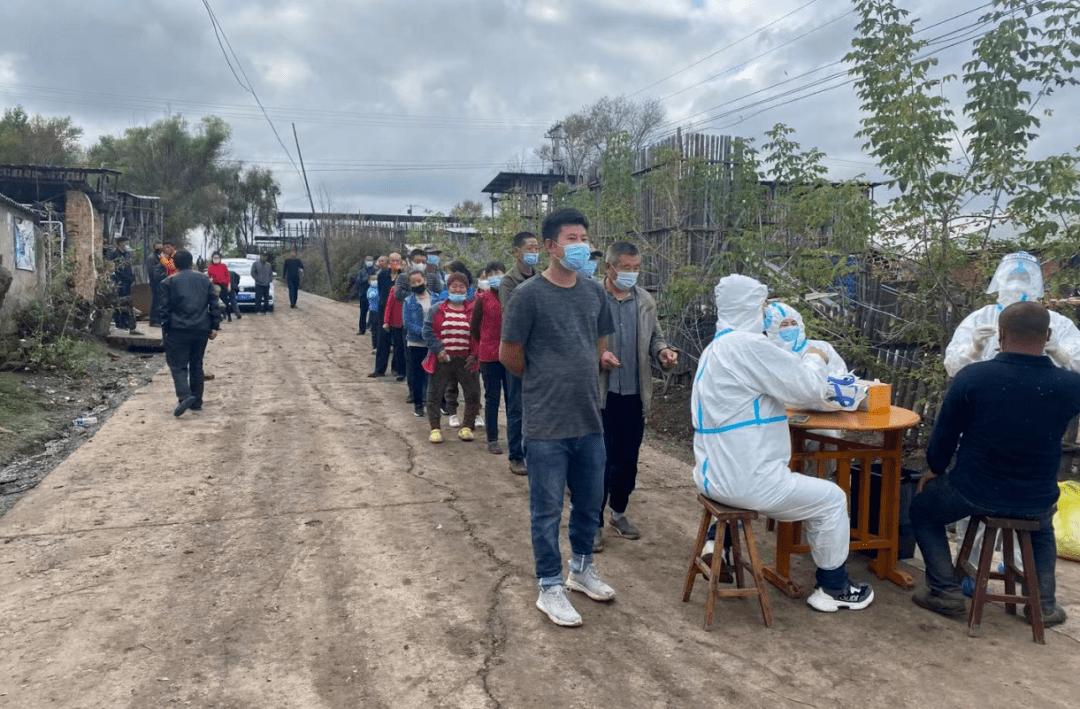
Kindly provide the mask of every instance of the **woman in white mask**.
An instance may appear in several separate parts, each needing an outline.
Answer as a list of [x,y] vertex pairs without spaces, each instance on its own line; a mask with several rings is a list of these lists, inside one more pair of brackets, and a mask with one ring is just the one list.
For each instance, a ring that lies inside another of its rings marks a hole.
[[[947,374],[954,376],[964,367],[974,362],[992,359],[999,352],[997,323],[999,314],[1004,307],[1023,300],[1041,300],[1044,292],[1041,268],[1037,259],[1029,253],[1021,251],[1004,256],[985,292],[998,294],[997,303],[989,304],[969,314],[957,328],[946,350],[944,364]],[[1051,310],[1050,315],[1051,335],[1044,352],[1059,366],[1080,373],[1080,332],[1070,319]]]

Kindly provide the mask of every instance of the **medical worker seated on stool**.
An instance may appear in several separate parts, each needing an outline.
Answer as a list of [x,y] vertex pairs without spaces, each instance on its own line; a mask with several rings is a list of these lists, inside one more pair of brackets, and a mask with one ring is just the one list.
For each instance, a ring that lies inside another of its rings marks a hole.
[[792,450],[784,405],[814,409],[828,396],[828,363],[826,353],[808,345],[802,357],[777,347],[762,333],[767,288],[756,280],[738,274],[723,277],[714,290],[718,316],[717,335],[701,356],[692,391],[691,412],[694,424],[695,484],[704,495],[723,504],[756,511],[783,522],[804,521],[813,560],[817,566],[815,589],[807,603],[818,611],[833,612],[843,608],[857,610],[868,607],[874,598],[870,585],[853,585],[844,565],[848,556],[850,529],[845,492],[833,482],[795,473],[788,468]]
[[[998,293],[998,303],[984,306],[968,315],[957,328],[946,350],[944,365],[949,377],[954,376],[969,363],[992,360],[998,352],[998,318],[1002,309],[1015,302],[1040,300],[1044,294],[1042,274],[1038,260],[1031,254],[1021,251],[1004,256],[987,289],[986,293]],[[1050,311],[1051,337],[1044,351],[1058,367],[1080,372],[1080,331],[1072,321],[1056,312]]]

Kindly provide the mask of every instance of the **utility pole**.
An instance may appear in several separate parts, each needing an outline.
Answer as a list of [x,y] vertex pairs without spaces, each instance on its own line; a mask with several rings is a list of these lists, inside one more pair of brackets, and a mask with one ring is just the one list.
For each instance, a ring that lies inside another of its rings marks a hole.
[[[306,192],[312,212],[312,217],[316,236],[318,236],[318,220],[305,169],[300,146],[298,139],[295,123],[291,123],[293,131]],[[328,280],[328,287],[332,293],[333,287],[333,278],[329,259],[327,241],[325,237],[321,239],[322,247],[322,252]]]

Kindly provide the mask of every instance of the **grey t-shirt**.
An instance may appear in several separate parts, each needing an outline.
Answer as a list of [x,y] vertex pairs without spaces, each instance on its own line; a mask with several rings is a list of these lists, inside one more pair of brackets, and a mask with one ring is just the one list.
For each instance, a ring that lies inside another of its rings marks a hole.
[[555,440],[579,437],[603,431],[597,379],[599,364],[597,349],[598,339],[615,331],[610,309],[602,287],[593,281],[580,277],[572,288],[559,287],[540,275],[517,286],[503,319],[502,340],[523,345],[525,360],[523,384],[523,428],[526,439]]

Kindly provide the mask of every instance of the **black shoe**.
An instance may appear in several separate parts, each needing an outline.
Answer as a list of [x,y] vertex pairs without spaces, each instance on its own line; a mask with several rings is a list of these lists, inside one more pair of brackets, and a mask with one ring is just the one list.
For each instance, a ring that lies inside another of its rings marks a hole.
[[373,372],[366,376],[368,376],[368,378],[377,378],[386,377],[385,373]]
[[[1043,607],[1041,609],[1043,623],[1044,627],[1050,627],[1062,624],[1067,620],[1067,615],[1063,608],[1057,605],[1050,609]],[[1030,624],[1030,607],[1024,606],[1024,615]]]
[[180,417],[183,413],[196,404],[197,400],[193,395],[181,400],[174,410],[174,417]]
[[425,417],[425,410],[424,406],[415,406],[414,409],[414,417]]
[[945,616],[955,618],[964,616],[968,613],[963,594],[954,594],[942,595],[936,594],[928,588],[924,587],[919,589],[913,594],[912,601],[920,607]]
[[237,320],[242,319],[242,315],[238,313],[237,312],[236,317]]
[[406,377],[402,375],[397,375],[395,378],[397,382],[400,382],[405,381]]
[[200,412],[203,410],[203,406],[200,404],[196,405],[192,405],[189,409],[191,411],[196,412]]

